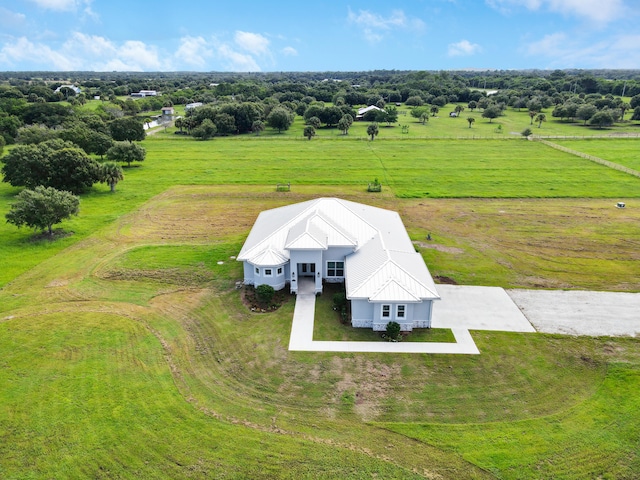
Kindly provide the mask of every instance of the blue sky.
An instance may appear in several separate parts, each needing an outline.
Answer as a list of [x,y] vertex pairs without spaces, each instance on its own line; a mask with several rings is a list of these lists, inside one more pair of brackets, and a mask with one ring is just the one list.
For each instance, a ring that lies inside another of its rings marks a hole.
[[606,68],[640,69],[640,0],[418,0],[329,2],[325,1],[213,1],[35,0],[0,0],[0,70],[193,71],[358,71],[380,69],[408,70]]

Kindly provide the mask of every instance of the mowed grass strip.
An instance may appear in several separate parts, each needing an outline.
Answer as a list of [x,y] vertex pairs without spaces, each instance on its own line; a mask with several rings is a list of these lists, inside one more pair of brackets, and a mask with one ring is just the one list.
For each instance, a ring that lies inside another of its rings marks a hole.
[[[314,186],[316,196],[329,194],[340,196],[341,192],[364,192],[368,183],[377,178],[383,183],[383,195],[394,194],[401,197],[497,197],[501,198],[548,197],[637,197],[640,193],[640,179],[607,168],[533,142],[521,140],[473,140],[459,141],[437,140],[387,140],[301,141],[283,137],[218,138],[208,142],[199,142],[192,139],[152,136],[143,143],[148,152],[146,161],[125,170],[125,179],[118,185],[115,195],[104,185],[97,185],[82,196],[79,216],[62,223],[61,228],[74,234],[51,243],[44,239],[33,243],[31,231],[0,222],[0,250],[4,263],[0,276],[0,286],[5,284],[34,265],[102,228],[173,185],[235,185],[242,189],[268,191],[275,188],[276,183],[292,182],[294,193],[299,186]],[[0,212],[6,212],[19,189],[0,182]]]
[[640,469],[637,430],[640,423],[640,400],[636,393],[640,387],[640,370],[637,365],[633,366],[618,364],[610,367],[607,377],[592,398],[561,413],[519,422],[460,425],[414,424],[386,424],[387,429],[460,454],[469,461],[505,479],[565,478],[570,479],[597,478],[634,479]]
[[182,398],[176,387],[159,341],[141,324],[117,315],[78,312],[73,315],[55,314],[17,319],[0,323],[0,349],[3,353],[0,372],[0,431],[0,476],[4,479],[42,478],[204,478],[370,478],[377,475],[386,478],[423,478],[409,470],[356,451],[302,440],[219,421],[194,408]]
[[[158,176],[168,178],[173,171],[173,184],[273,184],[287,182],[298,184],[359,186],[363,189],[376,177],[399,197],[493,197],[504,198],[543,197],[608,197],[620,195],[637,195],[640,179],[604,167],[536,143],[523,140],[388,140],[371,142],[360,140],[338,141],[305,141],[246,138],[241,139],[223,138],[205,142],[153,138],[144,143],[150,155],[162,161],[157,167],[165,170]],[[175,144],[186,146],[180,150]]]
[[610,139],[567,140],[563,139],[552,139],[551,141],[565,147],[598,157],[627,167],[635,170],[640,171],[640,138],[612,138]]

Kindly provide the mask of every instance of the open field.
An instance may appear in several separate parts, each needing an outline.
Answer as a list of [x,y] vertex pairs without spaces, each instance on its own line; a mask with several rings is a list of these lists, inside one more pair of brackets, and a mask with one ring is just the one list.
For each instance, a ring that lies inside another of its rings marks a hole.
[[[0,478],[503,478],[634,478],[639,470],[640,346],[638,338],[565,337],[558,335],[473,332],[480,356],[309,353],[287,351],[294,298],[273,313],[253,314],[243,304],[234,283],[242,277],[241,265],[233,260],[260,210],[321,196],[338,196],[398,211],[433,274],[462,284],[512,287],[640,291],[640,179],[520,138],[463,141],[412,139],[413,125],[408,140],[381,136],[373,142],[355,138],[317,138],[309,142],[290,134],[194,141],[162,132],[146,140],[147,161],[128,170],[113,196],[101,185],[82,197],[81,216],[61,225],[75,234],[52,242],[31,240],[31,233],[0,222],[0,353]],[[631,167],[638,139],[556,142]],[[353,339],[354,332],[339,324],[328,294],[317,301],[318,335]],[[0,183],[0,211],[5,212],[17,190]],[[378,177],[384,185],[382,194],[367,194],[366,183]],[[275,183],[292,181],[292,192],[275,193]],[[438,341],[446,341],[450,331],[434,331]],[[615,209],[617,200],[627,201],[627,209]]]
[[[377,178],[383,183],[383,196],[426,198],[458,197],[505,198],[616,198],[623,201],[640,197],[640,179],[625,174],[539,144],[518,138],[507,140],[420,140],[378,139],[373,142],[355,138],[332,140],[315,139],[311,141],[284,136],[263,137],[221,138],[206,143],[161,133],[144,141],[149,157],[142,165],[126,169],[124,181],[119,184],[116,195],[111,195],[106,185],[97,185],[82,198],[80,216],[64,224],[74,235],[52,243],[31,241],[31,233],[0,222],[0,254],[5,262],[0,273],[0,286],[62,249],[89,235],[173,185],[201,184],[236,185],[239,191],[249,187],[269,193],[278,182],[292,182],[294,191],[302,185],[316,186],[315,194],[340,195],[362,192],[370,181]],[[6,212],[13,197],[19,190],[2,183],[0,187],[0,211]],[[621,141],[630,152],[640,139]]]
[[[541,334],[473,333],[481,356],[447,356],[287,352],[293,300],[274,313],[254,315],[243,306],[233,283],[241,276],[240,264],[232,260],[259,210],[313,197],[314,186],[287,195],[261,189],[197,186],[174,188],[30,270],[0,290],[0,338],[4,367],[0,372],[0,423],[3,433],[0,472],[3,478],[44,478],[60,476],[230,478],[369,478],[376,475],[383,478],[584,478],[610,472],[617,478],[632,478],[640,463],[637,451],[638,411],[637,389],[640,354],[637,338],[570,338]],[[602,269],[620,272],[628,260],[604,255],[611,249],[597,227],[607,219],[619,242],[626,235],[637,238],[638,219],[633,209],[612,211],[609,200],[435,200],[374,197],[358,191],[346,197],[398,209],[434,270],[463,280],[484,264],[483,282],[536,231],[541,216],[549,217],[549,235],[558,229],[559,239],[540,258],[541,274],[551,284],[563,263],[567,278],[577,284],[584,278],[567,266],[592,254],[601,256]],[[638,291],[638,257],[630,264],[627,288]],[[515,263],[508,278],[515,284],[527,278],[527,268]],[[574,259],[559,247],[564,239],[581,240]],[[509,239],[489,233],[506,225]],[[423,235],[428,228],[434,239],[427,245]],[[321,313],[338,321],[332,309]],[[556,266],[543,271],[547,261]],[[620,217],[610,222],[611,211]]]

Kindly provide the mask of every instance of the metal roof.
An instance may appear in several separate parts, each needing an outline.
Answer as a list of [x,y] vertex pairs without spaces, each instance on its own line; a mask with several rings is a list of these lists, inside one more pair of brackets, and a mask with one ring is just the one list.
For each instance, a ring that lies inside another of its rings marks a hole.
[[365,298],[373,302],[418,302],[424,299],[435,299],[439,298],[432,278],[420,254],[416,251],[397,212],[336,198],[320,198],[265,211],[259,215],[237,258],[261,266],[284,264],[290,258],[290,249],[325,249],[333,247],[352,247],[354,252],[346,257],[345,278],[347,298]]

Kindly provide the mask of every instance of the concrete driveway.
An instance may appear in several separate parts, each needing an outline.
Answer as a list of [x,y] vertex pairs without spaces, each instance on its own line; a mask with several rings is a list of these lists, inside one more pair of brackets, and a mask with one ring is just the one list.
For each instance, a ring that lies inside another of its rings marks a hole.
[[437,289],[442,299],[434,303],[432,324],[432,328],[461,328],[469,330],[484,330],[518,332],[536,332],[534,328],[504,289],[497,287],[445,285],[437,285]]
[[602,336],[640,336],[640,293],[583,291],[535,290],[509,290],[508,293],[524,314],[539,332],[575,335]]

